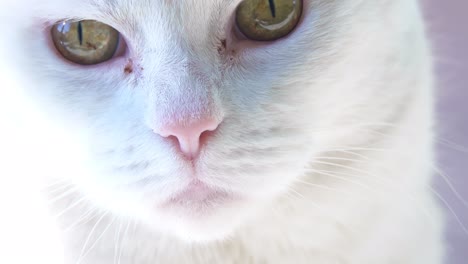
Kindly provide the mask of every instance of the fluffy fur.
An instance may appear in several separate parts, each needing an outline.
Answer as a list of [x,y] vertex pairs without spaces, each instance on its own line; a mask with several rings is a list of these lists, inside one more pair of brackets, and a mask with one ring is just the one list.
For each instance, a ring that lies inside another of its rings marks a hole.
[[[41,176],[51,185],[46,188],[52,215],[58,217],[68,263],[257,263],[442,264],[441,215],[431,194],[432,134],[432,91],[431,64],[417,0],[305,0],[302,20],[293,33],[276,42],[260,43],[238,39],[233,32],[234,11],[240,0],[190,0],[184,1],[148,0],[19,0],[0,3],[2,32],[9,32],[9,37],[2,36],[1,50],[9,54],[1,64],[12,71],[22,89],[15,102],[22,111],[27,131],[35,146],[28,145],[23,159],[25,164],[32,160],[41,167],[23,173],[21,177]],[[51,43],[49,29],[52,24],[63,19],[94,19],[109,24],[121,32],[127,44],[125,53],[107,63],[88,67],[73,65],[57,55]],[[196,120],[209,115],[223,121],[207,141],[198,160],[194,164],[183,159],[172,142],[151,131],[162,124],[188,118]],[[229,196],[215,199],[189,201],[166,205],[167,201],[186,188],[194,177]]]

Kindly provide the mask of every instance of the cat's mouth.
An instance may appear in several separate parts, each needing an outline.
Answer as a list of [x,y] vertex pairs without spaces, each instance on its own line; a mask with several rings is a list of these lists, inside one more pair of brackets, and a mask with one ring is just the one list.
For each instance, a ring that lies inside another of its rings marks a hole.
[[150,216],[148,224],[160,232],[176,235],[184,241],[208,241],[221,240],[234,231],[237,225],[241,223],[244,215],[242,210],[246,204],[246,198],[239,194],[226,191],[198,180],[193,180],[173,195],[152,207],[154,210],[152,216]]
[[172,196],[164,202],[159,206],[163,210],[182,209],[182,208],[189,211],[193,214],[203,214],[208,212],[212,210],[216,207],[220,206],[231,201],[235,199],[235,195],[226,191],[215,188],[209,186],[203,182],[198,180],[193,180],[186,188]]

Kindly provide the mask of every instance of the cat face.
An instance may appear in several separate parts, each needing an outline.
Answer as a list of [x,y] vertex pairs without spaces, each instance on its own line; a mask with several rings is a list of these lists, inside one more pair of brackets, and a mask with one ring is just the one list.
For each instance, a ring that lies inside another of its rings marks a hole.
[[[384,15],[392,5],[387,3],[383,9],[381,1],[346,1],[304,0],[300,21],[290,34],[273,41],[254,41],[242,35],[236,27],[235,16],[240,0],[221,0],[155,1],[129,0],[41,1],[23,0],[4,3],[15,16],[4,15],[17,35],[10,45],[4,42],[3,49],[12,51],[18,59],[17,71],[24,73],[32,82],[24,85],[26,93],[52,118],[73,134],[85,151],[79,155],[87,172],[70,178],[82,193],[98,206],[117,214],[136,218],[159,231],[177,235],[185,240],[210,240],[223,238],[249,219],[272,207],[275,200],[285,194],[292,183],[302,175],[315,155],[368,140],[374,135],[359,125],[384,121],[396,111],[396,101],[406,96],[404,91],[389,91],[382,80],[397,74],[395,68],[385,71],[378,66],[389,61],[398,65],[400,58],[388,52],[394,28],[387,27]],[[121,42],[117,55],[105,62],[94,65],[80,65],[64,59],[54,46],[50,32],[53,25],[65,19],[87,19],[102,22],[120,32]]]

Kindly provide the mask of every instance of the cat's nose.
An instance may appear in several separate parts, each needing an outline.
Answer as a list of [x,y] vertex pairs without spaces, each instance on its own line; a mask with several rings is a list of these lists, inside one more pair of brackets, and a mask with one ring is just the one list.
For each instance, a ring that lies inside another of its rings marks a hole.
[[154,132],[165,138],[170,138],[172,137],[176,139],[181,151],[187,158],[192,159],[198,156],[199,153],[202,146],[210,135],[212,131],[215,131],[218,127],[220,123],[219,119],[212,118],[208,118],[193,122],[189,124],[177,124],[165,125],[159,128],[154,130]]

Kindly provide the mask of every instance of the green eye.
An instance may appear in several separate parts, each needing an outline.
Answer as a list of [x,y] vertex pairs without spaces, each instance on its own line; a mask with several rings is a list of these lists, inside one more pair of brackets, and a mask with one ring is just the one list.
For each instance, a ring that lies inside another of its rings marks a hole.
[[272,41],[283,37],[290,33],[297,25],[301,16],[303,7],[302,0],[244,0],[238,7],[236,13],[236,24],[240,31],[249,39],[260,41]]
[[119,45],[119,33],[113,28],[100,22],[92,20],[84,20],[80,21],[68,22],[66,21],[59,23],[52,27],[51,32],[53,41],[56,48],[63,57],[72,62],[83,65],[92,65],[101,63],[110,60],[114,55]]

